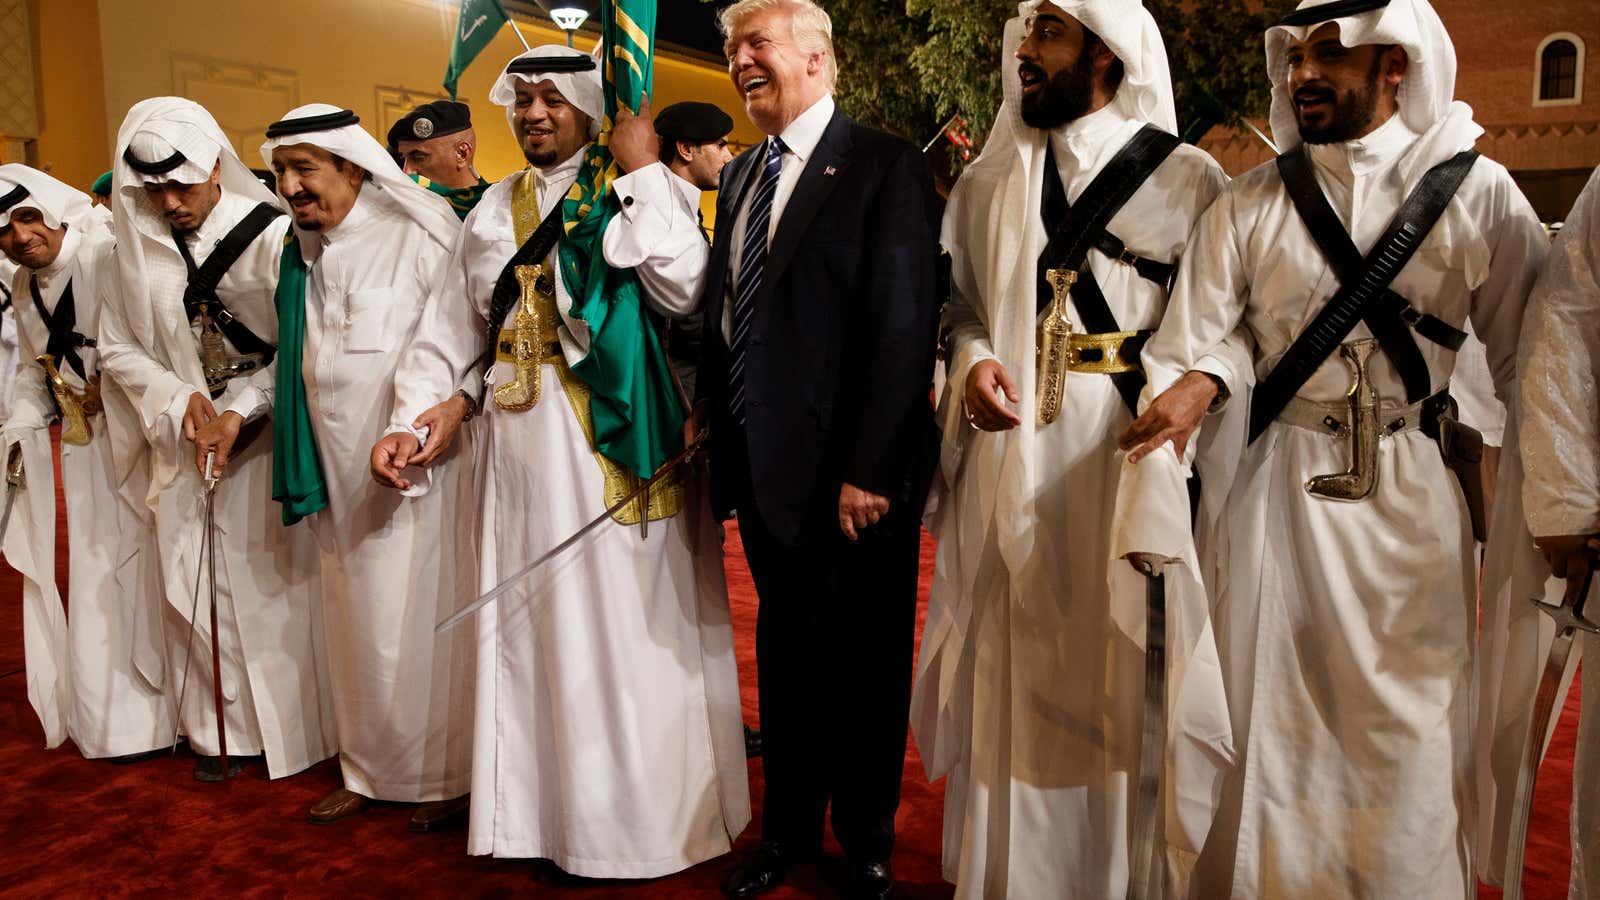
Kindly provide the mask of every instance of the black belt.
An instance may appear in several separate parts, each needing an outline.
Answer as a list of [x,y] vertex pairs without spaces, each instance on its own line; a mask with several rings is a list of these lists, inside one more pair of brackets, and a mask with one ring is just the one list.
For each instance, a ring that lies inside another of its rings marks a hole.
[[1132,266],[1140,276],[1166,289],[1170,289],[1172,280],[1177,268],[1176,263],[1165,263],[1143,257],[1128,251],[1124,242],[1108,231],[1104,231],[1092,246],[1115,261]]

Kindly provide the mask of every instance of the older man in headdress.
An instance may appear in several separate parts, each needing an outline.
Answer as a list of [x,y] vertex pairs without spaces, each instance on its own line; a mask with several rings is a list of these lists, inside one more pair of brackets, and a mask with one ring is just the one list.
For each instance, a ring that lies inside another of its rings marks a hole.
[[1497,393],[1516,422],[1516,352],[1524,305],[1548,244],[1532,210],[1503,167],[1470,151],[1482,130],[1453,96],[1455,61],[1450,38],[1427,0],[1308,0],[1266,34],[1273,137],[1284,155],[1236,179],[1198,223],[1162,327],[1144,353],[1153,388],[1166,390],[1122,439],[1138,457],[1172,440],[1180,450],[1219,393],[1205,361],[1241,322],[1253,343],[1253,364],[1226,380],[1234,406],[1249,392],[1249,425],[1233,444],[1246,446],[1204,473],[1205,489],[1227,493],[1222,543],[1216,548],[1218,635],[1235,745],[1243,758],[1222,794],[1219,816],[1197,868],[1200,896],[1464,897],[1473,892],[1470,830],[1475,816],[1469,767],[1478,597],[1471,508],[1475,434],[1456,421],[1447,391],[1467,319],[1484,343]]
[[[1155,22],[1139,5],[1097,0],[1031,0],[1007,26],[1003,108],[981,156],[956,183],[944,221],[944,242],[952,254],[953,291],[943,315],[950,375],[943,402],[945,471],[933,529],[940,543],[913,709],[930,777],[946,775],[945,874],[964,897],[1124,897],[1130,876],[1130,830],[1138,783],[1144,658],[1139,645],[1116,628],[1107,598],[1112,515],[1121,460],[1114,439],[1129,424],[1143,381],[1138,349],[1161,319],[1170,277],[1192,226],[1226,181],[1214,160],[1178,139],[1165,50]],[[1071,354],[1057,367],[1037,352],[1041,325],[1060,313],[1073,324],[1068,344],[1097,351]],[[1058,291],[1049,272],[1077,273]]]
[[[413,332],[428,292],[461,227],[449,204],[407,179],[348,109],[313,103],[296,109],[269,127],[261,154],[293,216],[294,228],[283,250],[278,289],[279,343],[277,356],[196,439],[196,466],[214,449],[218,466],[226,462],[240,428],[270,412],[276,428],[274,496],[289,527],[308,515],[322,551],[323,610],[344,784],[310,808],[309,821],[325,825],[361,811],[370,799],[421,804],[411,823],[423,832],[464,807],[470,776],[470,639],[462,634],[436,639],[432,625],[441,615],[475,590],[476,556],[473,530],[457,527],[474,471],[468,448],[457,447],[440,489],[411,501],[372,483],[367,464],[368,450],[387,430],[396,360]],[[450,398],[449,405],[464,413],[466,400]]]
[[[582,876],[640,878],[664,875],[727,852],[749,815],[736,680],[717,532],[693,483],[684,477],[659,483],[549,564],[534,571],[476,616],[479,643],[470,853],[545,858]],[[585,379],[640,360],[605,358],[599,328],[628,325],[580,317],[574,295],[597,270],[562,272],[561,210],[605,113],[594,58],[560,46],[540,46],[510,61],[489,94],[502,107],[531,167],[493,186],[470,216],[399,367],[391,435],[372,448],[373,475],[396,488],[411,488],[418,479],[400,469],[434,453],[435,441],[413,425],[421,413],[449,396],[488,343],[494,358],[484,399],[485,468],[481,518],[483,587],[490,588],[552,548],[638,488],[639,476],[601,451],[598,389]],[[646,301],[660,313],[681,315],[695,308],[692,284],[705,264],[706,244],[679,205],[644,118],[619,124],[610,145],[626,174],[612,184],[621,212],[607,225],[604,262],[646,274]],[[613,251],[624,243],[641,253],[626,257]]]
[[[97,346],[103,292],[115,275],[110,213],[92,206],[89,196],[27,166],[0,165],[0,250],[20,267],[13,283],[21,351],[28,361],[18,374],[16,400],[0,434],[1,460],[21,454],[23,482],[16,487],[5,558],[23,574],[24,635],[30,696],[52,748],[69,735],[85,757],[130,761],[172,742],[173,708],[164,693],[160,662],[161,600],[155,551],[144,500],[149,451],[141,439],[115,444],[111,432],[138,428],[133,408],[119,383],[101,377]],[[61,419],[61,467],[69,554],[68,613],[64,625],[56,578],[56,493],[48,424]]]
[[[193,465],[195,435],[248,387],[244,377],[270,363],[278,332],[273,299],[286,222],[273,197],[240,160],[208,111],[182,98],[155,98],[135,104],[119,129],[112,204],[117,238],[118,289],[103,311],[101,349],[104,367],[129,390],[144,433],[113,434],[117,442],[148,440],[153,449],[149,500],[154,510],[167,601],[168,691],[182,700],[181,725],[199,759],[196,777],[219,781],[221,741],[215,716],[209,607],[215,590],[226,744],[230,758],[264,753],[271,777],[290,775],[335,753],[333,710],[329,699],[315,549],[309,534],[284,529],[270,498],[273,473],[271,424],[265,423],[236,448],[215,494],[214,523],[204,517],[203,478]],[[214,528],[215,581],[201,555],[208,528]]]

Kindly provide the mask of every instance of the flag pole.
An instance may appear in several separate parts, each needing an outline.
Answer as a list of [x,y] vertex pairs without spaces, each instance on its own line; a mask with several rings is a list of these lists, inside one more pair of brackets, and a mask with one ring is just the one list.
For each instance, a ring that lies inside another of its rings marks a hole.
[[513,16],[507,13],[506,20],[526,50],[532,50],[530,46],[521,32]]
[[955,121],[959,117],[959,113],[952,115],[939,129],[934,136],[922,149],[922,153],[926,154],[938,141]]

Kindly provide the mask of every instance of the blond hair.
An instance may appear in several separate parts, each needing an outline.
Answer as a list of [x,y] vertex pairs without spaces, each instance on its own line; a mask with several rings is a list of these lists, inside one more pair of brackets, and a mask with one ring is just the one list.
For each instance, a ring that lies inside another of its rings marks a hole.
[[719,28],[725,40],[731,37],[738,24],[753,14],[786,7],[791,13],[791,36],[797,48],[807,55],[820,53],[824,55],[822,76],[830,93],[835,89],[837,74],[837,63],[833,48],[831,20],[827,12],[811,0],[739,0],[719,13]]

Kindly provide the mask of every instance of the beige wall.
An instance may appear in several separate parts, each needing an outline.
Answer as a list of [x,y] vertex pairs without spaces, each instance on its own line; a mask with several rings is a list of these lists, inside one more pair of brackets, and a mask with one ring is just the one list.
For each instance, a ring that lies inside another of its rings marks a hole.
[[[296,105],[325,101],[353,109],[380,141],[391,123],[415,104],[439,97],[458,5],[452,0],[100,0],[31,0],[40,5],[48,59],[63,62],[44,71],[45,133],[40,140],[41,164],[57,161],[57,174],[76,183],[108,168],[116,131],[129,106],[146,97],[176,93],[198,101],[213,113],[247,164],[260,166],[259,148],[265,126]],[[523,48],[509,28],[503,30],[460,79],[461,99],[471,105],[479,139],[478,166],[484,176],[494,181],[524,165],[500,109],[487,102],[488,89],[503,63]],[[656,60],[656,108],[687,98],[714,102],[726,109],[736,122],[735,140],[752,141],[760,137],[745,119],[723,68],[714,64],[663,53]],[[518,20],[530,44],[564,42],[564,35],[551,25]],[[587,50],[593,40],[580,34],[578,46]]]

